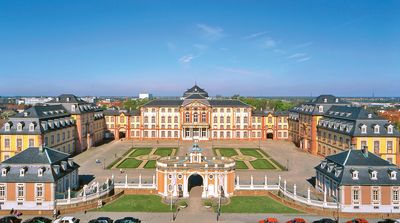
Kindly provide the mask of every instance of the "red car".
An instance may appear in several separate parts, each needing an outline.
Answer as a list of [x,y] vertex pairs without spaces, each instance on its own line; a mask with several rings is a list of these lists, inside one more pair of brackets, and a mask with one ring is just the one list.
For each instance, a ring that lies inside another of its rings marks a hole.
[[258,221],[260,222],[258,223],[278,223],[278,220],[275,218],[267,218],[263,220]]
[[289,221],[286,222],[288,223],[306,223],[306,221],[302,218],[295,218]]
[[352,219],[352,220],[345,222],[348,223],[367,223],[369,222],[365,219],[361,218],[355,218],[357,219]]

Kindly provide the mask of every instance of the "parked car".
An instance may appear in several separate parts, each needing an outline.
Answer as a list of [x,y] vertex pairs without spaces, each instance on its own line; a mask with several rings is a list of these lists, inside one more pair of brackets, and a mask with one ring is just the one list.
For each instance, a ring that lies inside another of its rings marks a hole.
[[337,220],[335,220],[327,218],[322,218],[322,219],[314,221],[313,223],[337,223]]
[[53,221],[53,223],[79,223],[80,219],[75,218],[75,217],[70,216],[66,216],[61,218],[60,218]]
[[400,223],[400,219],[383,219],[385,220],[378,221],[378,223]]
[[369,222],[365,219],[361,218],[356,218],[354,219],[353,219],[349,221],[345,222],[348,223],[367,223]]
[[22,222],[25,223],[52,223],[52,220],[45,217],[37,216],[39,217],[34,217],[26,220]]
[[278,220],[275,218],[266,218],[264,219],[259,221],[259,223],[278,223]]
[[97,219],[93,219],[88,222],[90,223],[113,223],[113,220],[111,218],[107,217],[98,217]]
[[137,219],[138,218],[128,217],[124,217],[126,218],[116,220],[114,223],[141,223],[141,220]]
[[302,218],[295,218],[293,219],[286,222],[288,223],[306,223],[306,221]]
[[0,223],[21,223],[22,219],[17,218],[16,216],[11,215],[9,216],[5,216],[1,218],[0,219]]

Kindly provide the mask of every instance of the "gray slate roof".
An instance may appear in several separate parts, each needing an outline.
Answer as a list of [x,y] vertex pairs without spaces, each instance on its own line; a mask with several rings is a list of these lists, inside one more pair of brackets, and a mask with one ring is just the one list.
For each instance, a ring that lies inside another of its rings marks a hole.
[[[364,154],[362,150],[348,150],[337,154],[328,156],[315,168],[319,172],[329,177],[337,182],[341,185],[391,185],[396,186],[400,185],[400,180],[399,169],[394,165],[372,153],[368,151],[368,155]],[[397,173],[397,179],[391,179],[390,175],[393,170]],[[371,179],[372,170],[377,172],[377,179]],[[358,171],[358,179],[353,179],[353,172]]]
[[[294,112],[296,112],[301,114],[316,115],[322,115],[326,113],[333,105],[348,105],[349,103],[339,98],[332,95],[321,95],[317,97],[308,102],[296,107],[289,111]],[[319,111],[319,107],[320,107],[324,108],[322,112]]]
[[[235,99],[206,99],[202,98],[204,99],[197,99],[198,100],[200,101],[205,100],[213,107],[251,107],[251,106],[240,101]],[[142,106],[145,107],[178,107],[183,106],[186,99],[184,100],[168,100],[170,99],[165,100],[159,99],[155,99]],[[187,99],[192,101],[197,100],[195,99]]]
[[[72,94],[63,94],[56,97],[52,100],[47,103],[48,104],[53,104],[51,105],[57,104],[61,104],[69,113],[74,114],[80,114],[92,112],[100,112],[103,110],[98,106],[94,104],[89,103],[79,98]],[[72,109],[72,106],[74,106],[75,110]]]
[[138,110],[129,110],[131,111],[125,110],[121,110],[111,109],[107,109],[109,110],[104,110],[103,113],[105,116],[118,116],[122,113],[126,115],[135,116],[140,116],[140,111]]
[[184,92],[183,97],[185,97],[185,98],[190,96],[191,95],[195,94],[200,95],[204,97],[208,97],[208,93],[206,91],[195,84],[193,87]]
[[[7,169],[7,174],[4,176],[0,175],[0,182],[4,183],[7,182],[23,183],[32,182],[38,183],[55,182],[59,179],[68,174],[78,169],[79,165],[69,159],[69,155],[65,153],[45,147],[41,150],[37,147],[31,147],[4,161],[0,165],[0,169]],[[41,167],[44,171],[43,172],[43,176],[39,177],[38,175],[38,171]],[[20,176],[20,172],[21,168],[25,168],[25,172],[24,176]],[[59,166],[59,171],[57,174],[55,170]],[[61,167],[64,164],[66,166],[66,170]]]
[[[318,128],[325,129],[336,132],[352,136],[376,136],[395,137],[399,137],[400,135],[396,128],[394,128],[389,121],[374,114],[369,112],[362,107],[340,106],[332,106],[324,115],[319,121]],[[364,124],[366,127],[366,133],[362,133],[361,129]],[[379,126],[379,133],[375,133],[374,130],[375,126]],[[393,133],[388,132],[389,126],[393,127]]]

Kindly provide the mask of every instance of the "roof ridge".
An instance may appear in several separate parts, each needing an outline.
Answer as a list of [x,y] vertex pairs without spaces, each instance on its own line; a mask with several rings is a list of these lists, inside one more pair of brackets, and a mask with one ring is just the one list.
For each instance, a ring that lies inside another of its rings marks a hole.
[[352,149],[348,150],[350,152],[348,152],[344,162],[343,165],[344,166],[345,166],[350,155]]

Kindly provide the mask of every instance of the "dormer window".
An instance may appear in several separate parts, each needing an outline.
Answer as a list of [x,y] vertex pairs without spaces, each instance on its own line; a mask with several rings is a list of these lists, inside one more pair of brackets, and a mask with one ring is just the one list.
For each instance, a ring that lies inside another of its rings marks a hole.
[[339,101],[338,97],[337,99],[336,97],[335,102],[338,103]]
[[76,106],[75,105],[71,105],[71,111],[74,112],[76,111]]
[[379,134],[380,130],[380,129],[379,125],[375,125],[374,128],[374,132],[375,134]]
[[22,123],[18,123],[17,126],[17,131],[22,131]]
[[362,134],[366,134],[367,132],[367,126],[366,125],[362,125],[361,128],[361,132]]
[[34,131],[34,126],[35,128],[34,123],[30,123],[29,128],[30,133],[31,132]]
[[25,174],[25,170],[26,172],[25,168],[21,168],[20,171],[20,176],[24,176]]
[[10,125],[11,124],[7,123],[5,125],[5,131],[10,131]]
[[352,173],[352,179],[354,180],[358,180],[359,178],[359,172],[357,170],[353,170]]
[[327,103],[327,98],[324,98],[323,102],[324,100],[324,103]]
[[397,172],[393,170],[391,171],[390,172],[390,179],[393,180],[397,180]]
[[67,96],[66,101],[69,102],[70,100],[69,96],[68,98]]
[[372,174],[370,176],[372,181],[373,180],[377,180],[377,171],[374,170],[373,172],[372,170],[370,174]]
[[6,176],[8,171],[8,169],[6,168],[2,168],[2,176]]
[[318,108],[320,113],[322,113],[324,109],[323,110],[323,106],[319,106]]
[[391,125],[389,125],[387,129],[388,134],[393,134],[393,126]]
[[368,118],[371,119],[372,118],[372,114],[368,114]]
[[38,171],[38,177],[42,177],[43,175],[43,168],[39,168]]

